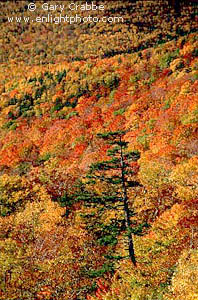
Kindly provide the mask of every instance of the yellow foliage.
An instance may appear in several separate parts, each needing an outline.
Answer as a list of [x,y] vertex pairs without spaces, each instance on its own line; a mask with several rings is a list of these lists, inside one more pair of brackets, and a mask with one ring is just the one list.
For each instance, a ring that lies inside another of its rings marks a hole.
[[[175,227],[177,226],[178,222],[179,221],[184,217],[186,212],[185,213],[184,207],[180,204],[174,204],[170,210],[167,210],[158,218],[153,227],[157,232],[159,228],[160,229],[167,230],[167,229],[171,230]],[[168,235],[167,238],[168,240]]]
[[176,195],[184,201],[189,201],[196,198],[198,195],[198,157],[196,156],[188,160],[188,162],[185,162],[181,164],[177,165],[170,175],[169,179],[176,187]]
[[172,289],[174,300],[197,300],[198,298],[198,250],[194,250],[189,252],[187,251],[184,252],[178,262],[177,269],[173,277],[172,282]]
[[62,214],[63,216],[64,212],[65,209],[60,207],[57,203],[55,203],[50,200],[44,202],[44,208],[43,208],[39,218],[38,221],[42,231],[49,231],[53,229],[55,225],[56,227],[58,223],[61,223],[62,219]]
[[30,192],[26,187],[26,182],[24,178],[17,175],[12,175],[4,174],[0,176],[0,213],[1,215],[5,215],[9,212],[21,205],[25,200],[28,200],[28,195],[29,197]]
[[108,210],[107,212],[103,214],[103,216],[101,220],[104,224],[104,225],[108,225],[111,224],[112,220],[112,219],[116,219],[120,220],[118,219],[123,218],[123,212],[120,210]]
[[140,179],[142,184],[146,187],[154,189],[158,189],[169,182],[168,179],[168,172],[164,167],[163,165],[158,162],[156,162],[152,160],[148,161],[149,160],[145,159],[142,157],[139,161],[140,165],[140,169],[139,176]]
[[[180,91],[180,95],[185,95],[189,93],[190,91],[191,86],[190,82],[185,82],[182,86]],[[183,73],[182,76],[184,75]]]
[[178,58],[174,60],[172,60],[174,61],[170,63],[170,69],[174,72],[179,69],[183,68],[184,67],[184,63],[182,59]]
[[182,55],[192,54],[193,51],[198,48],[198,42],[193,42],[195,43],[189,44],[187,43],[180,52],[181,56]]
[[35,234],[41,232],[46,232],[51,230],[56,226],[62,221],[62,216],[64,213],[64,208],[61,208],[57,203],[53,202],[49,199],[45,201],[32,202],[28,202],[26,206],[24,211],[22,212],[17,213],[15,217],[15,226],[17,226],[24,223],[24,222],[30,226],[32,226]]

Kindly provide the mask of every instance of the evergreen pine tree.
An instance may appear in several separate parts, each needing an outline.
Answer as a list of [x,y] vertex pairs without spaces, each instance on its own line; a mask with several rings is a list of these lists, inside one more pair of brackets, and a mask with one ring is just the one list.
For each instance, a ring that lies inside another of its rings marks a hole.
[[[110,245],[114,248],[118,241],[117,238],[121,235],[126,236],[127,240],[127,249],[130,259],[135,267],[136,265],[136,261],[133,240],[133,234],[142,234],[142,230],[145,224],[141,224],[138,226],[134,225],[131,219],[135,214],[133,207],[133,200],[129,199],[128,192],[130,189],[141,185],[139,182],[131,179],[134,172],[130,166],[130,161],[137,161],[140,157],[139,151],[128,152],[127,147],[128,143],[123,140],[124,131],[118,131],[102,134],[98,134],[98,137],[106,141],[110,146],[110,147],[107,151],[108,160],[92,163],[87,174],[85,183],[81,184],[81,192],[77,195],[78,200],[83,200],[85,206],[90,207],[97,208],[97,213],[87,214],[83,214],[87,224],[87,229],[91,231],[96,237],[98,242],[102,245]],[[104,215],[119,210],[120,212],[119,217],[110,218],[110,223],[106,224],[104,222]],[[97,190],[102,183],[106,187],[98,193]],[[108,258],[122,258],[119,256],[115,256],[109,255]]]

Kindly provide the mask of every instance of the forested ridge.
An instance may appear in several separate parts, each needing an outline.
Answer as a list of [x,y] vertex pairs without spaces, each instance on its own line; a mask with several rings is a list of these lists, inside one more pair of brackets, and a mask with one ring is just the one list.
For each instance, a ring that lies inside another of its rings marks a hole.
[[[124,23],[69,24],[9,22],[7,16],[41,14],[41,11],[31,12],[27,10],[28,1],[0,1],[0,151],[0,299],[5,300],[158,300],[198,300],[198,95],[198,9],[196,1],[179,1],[179,12],[176,1],[95,1],[105,6],[105,11],[97,11],[98,16],[123,16]],[[82,12],[86,15],[95,12]]]

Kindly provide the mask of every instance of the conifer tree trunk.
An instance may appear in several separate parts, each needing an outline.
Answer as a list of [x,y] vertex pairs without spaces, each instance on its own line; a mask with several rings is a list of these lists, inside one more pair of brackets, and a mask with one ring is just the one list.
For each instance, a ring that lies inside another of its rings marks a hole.
[[130,229],[131,228],[130,215],[128,204],[128,199],[126,186],[125,182],[126,182],[125,178],[124,169],[125,169],[124,164],[123,154],[122,147],[122,141],[120,136],[120,141],[121,147],[120,145],[121,153],[121,165],[122,179],[123,197],[124,206],[125,220],[125,224],[127,232],[129,251],[130,258],[135,267],[136,265],[136,261],[134,249],[133,240],[132,235]]
[[[139,151],[127,151],[128,142],[122,140],[125,131],[118,131],[114,132],[109,132],[96,135],[100,138],[103,138],[111,147],[107,151],[107,155],[110,159],[93,163],[92,163],[86,176],[87,182],[83,183],[84,187],[77,196],[77,200],[84,200],[86,207],[92,207],[97,209],[93,216],[89,212],[83,216],[88,224],[87,229],[95,232],[96,239],[100,245],[110,246],[110,254],[114,249],[118,242],[118,238],[122,233],[127,239],[127,256],[135,267],[137,266],[133,240],[133,234],[140,235],[144,227],[146,227],[146,223],[138,224],[138,226],[136,220],[132,229],[131,227],[132,223],[130,218],[134,215],[133,202],[131,209],[129,205],[130,201],[128,194],[129,190],[142,185],[137,181],[131,180],[130,176],[135,174],[129,163],[129,160],[137,161],[140,157]],[[106,219],[106,213],[113,211],[116,213],[118,207],[122,207],[122,212],[109,220],[108,223],[104,223],[104,215]],[[121,259],[125,257],[108,255],[110,259]],[[98,194],[98,187],[96,186],[102,182],[101,189]],[[106,190],[102,183],[105,183],[109,185]],[[85,188],[90,186],[89,191]]]

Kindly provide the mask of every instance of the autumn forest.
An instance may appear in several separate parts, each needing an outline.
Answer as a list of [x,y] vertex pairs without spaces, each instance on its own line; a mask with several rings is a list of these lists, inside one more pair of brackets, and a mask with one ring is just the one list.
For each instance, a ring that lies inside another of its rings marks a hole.
[[198,300],[198,1],[139,0],[133,1],[0,1],[0,300]]

